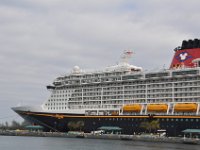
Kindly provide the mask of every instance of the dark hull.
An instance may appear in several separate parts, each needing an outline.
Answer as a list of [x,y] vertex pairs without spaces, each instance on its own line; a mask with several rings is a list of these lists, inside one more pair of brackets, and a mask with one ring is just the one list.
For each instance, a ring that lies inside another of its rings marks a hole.
[[46,131],[55,131],[66,132],[70,130],[80,130],[85,132],[89,132],[97,130],[99,127],[106,126],[117,126],[121,128],[122,128],[122,134],[135,134],[147,131],[141,127],[141,123],[144,122],[149,122],[153,120],[158,120],[159,122],[160,129],[165,129],[168,136],[179,136],[184,134],[180,131],[182,131],[186,129],[200,129],[200,116],[155,116],[157,115],[151,116],[116,116],[86,116],[82,115],[62,114],[43,113],[29,112],[20,112],[18,111],[17,113],[24,118],[24,119],[43,126],[46,128]]

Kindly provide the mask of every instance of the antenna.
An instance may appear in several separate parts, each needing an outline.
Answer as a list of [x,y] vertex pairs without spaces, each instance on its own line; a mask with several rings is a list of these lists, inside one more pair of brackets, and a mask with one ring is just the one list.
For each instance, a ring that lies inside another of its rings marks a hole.
[[132,57],[133,53],[131,50],[124,50],[124,52],[121,58],[121,62],[124,63],[128,63],[129,59]]

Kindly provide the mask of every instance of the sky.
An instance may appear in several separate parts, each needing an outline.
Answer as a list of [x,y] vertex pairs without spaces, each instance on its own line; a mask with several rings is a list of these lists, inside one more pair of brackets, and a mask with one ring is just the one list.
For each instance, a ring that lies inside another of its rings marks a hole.
[[154,70],[165,67],[168,68],[174,54],[173,49],[181,44],[182,40],[200,38],[200,8],[200,0],[194,0],[187,1],[179,0],[101,0],[97,1],[91,0],[17,0],[1,0],[0,3],[0,123],[12,120],[20,120],[17,114],[12,111],[11,108],[18,105],[40,105],[49,98],[50,92],[46,90],[46,85],[51,84],[56,77],[70,72],[74,66],[78,66],[84,70],[100,70],[108,66],[114,65],[119,61],[123,51],[128,49],[133,51],[134,55],[129,63],[150,70]]

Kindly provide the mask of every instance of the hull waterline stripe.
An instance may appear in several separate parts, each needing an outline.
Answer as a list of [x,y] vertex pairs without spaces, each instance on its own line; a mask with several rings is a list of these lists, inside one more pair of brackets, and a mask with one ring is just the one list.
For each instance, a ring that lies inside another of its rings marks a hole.
[[67,115],[51,114],[35,113],[27,112],[22,113],[28,115],[44,116],[48,117],[52,117],[60,119],[67,118],[151,118],[149,117],[161,119],[162,118],[176,118],[174,119],[178,118],[176,119],[181,118],[200,118],[200,116],[163,116],[165,115],[161,116],[81,116]]

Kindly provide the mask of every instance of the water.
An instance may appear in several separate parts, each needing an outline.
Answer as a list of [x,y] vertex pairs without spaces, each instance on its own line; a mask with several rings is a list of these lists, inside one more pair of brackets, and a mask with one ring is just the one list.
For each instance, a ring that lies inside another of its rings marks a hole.
[[167,143],[158,143],[144,142],[132,141],[112,140],[108,140],[90,139],[68,138],[43,137],[28,137],[0,136],[0,150],[191,150],[189,149],[195,150],[199,150],[200,146],[198,145],[175,144]]

